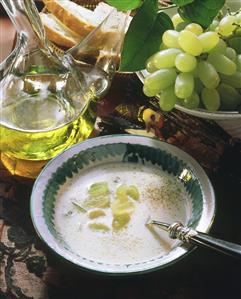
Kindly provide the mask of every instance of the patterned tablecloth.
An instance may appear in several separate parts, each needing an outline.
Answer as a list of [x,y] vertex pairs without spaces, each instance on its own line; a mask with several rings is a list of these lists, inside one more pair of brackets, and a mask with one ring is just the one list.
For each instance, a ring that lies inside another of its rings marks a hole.
[[[181,261],[165,269],[148,274],[132,277],[106,277],[83,271],[66,262],[49,250],[41,241],[35,232],[30,218],[29,205],[30,194],[33,182],[12,176],[0,165],[1,174],[0,179],[0,298],[9,298],[59,299],[63,298],[106,299],[147,299],[151,298],[168,299],[236,299],[241,298],[241,262],[232,258],[201,248],[195,250]],[[160,114],[156,100],[149,101],[142,95],[140,82],[134,76],[130,78],[116,78],[110,91],[104,100],[98,104],[97,111],[99,117],[97,123],[99,129],[94,132],[93,136],[99,134],[131,133],[149,135],[176,145],[191,154],[205,168],[214,186],[217,202],[217,214],[211,232],[214,236],[241,244],[241,143],[232,139],[213,123],[190,117],[177,111],[166,114]]]

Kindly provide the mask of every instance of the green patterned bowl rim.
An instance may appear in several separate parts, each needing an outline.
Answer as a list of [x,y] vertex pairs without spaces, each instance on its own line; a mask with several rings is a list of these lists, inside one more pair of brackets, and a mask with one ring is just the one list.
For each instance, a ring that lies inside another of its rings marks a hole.
[[[55,185],[55,181],[61,185],[67,178],[71,178],[73,173],[67,171],[64,178],[60,175],[60,180],[56,179],[58,171],[69,165],[74,157],[80,153],[82,155],[92,149],[96,149],[118,144],[136,146],[137,148],[142,146],[149,150],[158,154],[160,152],[165,154],[173,168],[176,162],[191,171],[195,181],[199,186],[202,199],[202,208],[197,222],[190,225],[201,232],[208,232],[213,222],[215,214],[215,195],[211,184],[205,172],[199,164],[189,155],[175,146],[169,144],[152,138],[135,135],[124,135],[109,135],[90,139],[75,145],[60,154],[49,162],[42,171],[36,180],[32,190],[30,209],[33,224],[40,238],[55,252],[67,260],[84,269],[106,274],[117,275],[127,275],[140,274],[162,268],[174,263],[192,250],[192,247],[182,245],[173,249],[171,252],[157,259],[120,268],[115,265],[113,267],[97,262],[87,260],[71,252],[65,245],[61,243],[47,220],[46,207],[44,208],[47,189],[51,189]],[[77,168],[72,172],[78,172]],[[148,157],[149,160],[153,159]]]

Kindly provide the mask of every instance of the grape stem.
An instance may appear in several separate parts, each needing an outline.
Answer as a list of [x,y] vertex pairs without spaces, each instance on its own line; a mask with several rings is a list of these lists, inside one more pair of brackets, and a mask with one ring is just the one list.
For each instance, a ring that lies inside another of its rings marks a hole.
[[228,15],[232,15],[231,12],[230,8],[228,6],[227,9],[227,13]]

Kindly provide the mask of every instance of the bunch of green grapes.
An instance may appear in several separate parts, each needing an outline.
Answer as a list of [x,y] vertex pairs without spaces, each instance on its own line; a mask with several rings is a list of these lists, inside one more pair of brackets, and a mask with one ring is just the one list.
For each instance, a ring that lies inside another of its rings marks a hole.
[[[146,64],[146,69],[150,74],[145,78],[143,90],[145,94],[150,97],[155,96],[159,97],[159,104],[161,109],[165,111],[170,111],[174,107],[176,103],[190,109],[194,109],[201,107],[210,111],[225,110],[231,111],[238,110],[241,105],[241,56],[222,39],[220,33],[210,30],[205,32],[201,26],[195,23],[186,24],[177,13],[172,20],[174,24],[175,30],[167,30],[162,37],[162,41],[161,50],[149,58]],[[222,28],[222,32],[228,32],[221,19],[218,26]],[[230,26],[229,21],[225,25]]]

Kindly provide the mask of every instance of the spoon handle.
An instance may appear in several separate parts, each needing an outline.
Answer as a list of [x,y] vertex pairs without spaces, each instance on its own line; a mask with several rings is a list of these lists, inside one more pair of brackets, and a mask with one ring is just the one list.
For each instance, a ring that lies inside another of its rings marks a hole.
[[241,247],[240,245],[229,242],[215,238],[204,233],[197,232],[197,234],[192,236],[188,237],[189,242],[196,245],[199,245],[213,249],[228,255],[241,259]]
[[169,233],[169,237],[173,239],[178,239],[185,243],[189,243],[201,246],[212,249],[237,258],[241,259],[241,245],[236,244],[215,238],[207,234],[199,232],[189,227],[185,227],[181,222],[175,222],[171,225],[163,222],[152,220],[147,224],[155,225],[161,228]]

